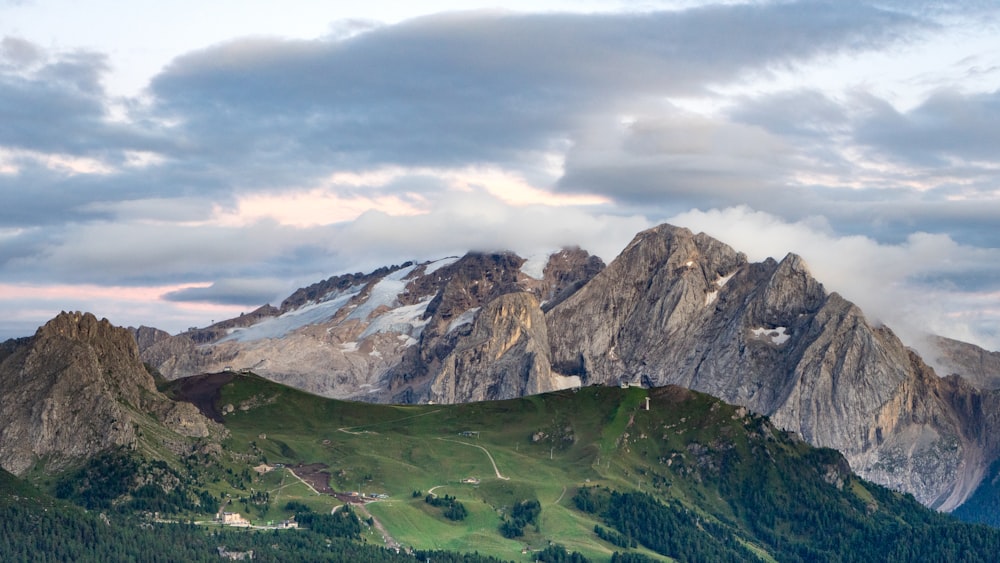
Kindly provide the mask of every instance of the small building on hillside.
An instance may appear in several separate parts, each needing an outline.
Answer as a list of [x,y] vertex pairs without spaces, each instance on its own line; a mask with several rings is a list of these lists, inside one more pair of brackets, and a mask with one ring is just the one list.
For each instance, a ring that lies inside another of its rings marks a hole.
[[242,514],[234,512],[223,512],[220,520],[223,525],[242,527],[249,527],[251,524]]

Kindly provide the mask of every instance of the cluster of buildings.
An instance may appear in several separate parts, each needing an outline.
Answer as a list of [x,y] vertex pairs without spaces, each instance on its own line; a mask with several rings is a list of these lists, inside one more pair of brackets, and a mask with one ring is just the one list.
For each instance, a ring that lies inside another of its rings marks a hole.
[[[238,527],[252,527],[252,522],[246,519],[242,514],[234,512],[222,512],[217,516],[216,520],[223,525]],[[275,523],[269,521],[265,527],[275,529],[298,529],[298,524],[293,518]]]

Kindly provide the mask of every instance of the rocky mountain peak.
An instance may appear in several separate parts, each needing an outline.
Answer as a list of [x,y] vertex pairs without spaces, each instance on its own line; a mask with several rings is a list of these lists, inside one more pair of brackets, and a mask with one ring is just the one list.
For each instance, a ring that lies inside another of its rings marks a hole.
[[131,327],[127,328],[132,334],[138,346],[140,351],[148,348],[154,345],[158,342],[169,339],[171,336],[168,332],[154,327],[141,326],[137,328]]
[[131,333],[89,313],[63,312],[40,328],[33,337],[20,341],[0,357],[0,467],[18,475],[41,463],[45,470],[58,470],[73,462],[113,448],[134,448],[139,441],[138,423],[151,413],[172,431],[185,436],[208,436],[209,424],[192,405],[174,403],[157,391],[153,379],[140,361],[137,344]]
[[[73,367],[96,368],[102,376],[101,383],[117,392],[122,399],[134,405],[140,404],[142,390],[149,392],[155,391],[155,384],[151,376],[142,366],[136,341],[128,329],[115,326],[105,318],[99,320],[92,313],[62,312],[38,329],[34,338],[35,354],[29,356],[28,367],[44,370],[63,370]],[[60,365],[50,363],[62,355],[70,365]],[[58,350],[63,354],[52,354]]]
[[542,309],[547,311],[563,301],[575,292],[606,267],[604,262],[599,257],[591,255],[586,251],[578,247],[568,247],[550,255],[543,271],[543,279],[544,287],[541,291]]
[[432,323],[438,328],[466,310],[477,307],[503,294],[519,290],[520,268],[524,263],[524,259],[510,252],[486,253],[470,252],[457,261],[436,271],[438,278],[446,280],[442,288],[429,304],[424,314],[425,318],[433,319]]
[[63,311],[38,329],[35,336],[44,337],[56,336],[92,342],[101,339],[106,339],[117,330],[107,319],[98,320],[93,314],[89,313]]
[[798,315],[814,313],[826,302],[827,294],[822,284],[813,278],[804,260],[798,255],[790,253],[777,264],[769,280],[763,296],[764,316],[779,324],[791,323]]
[[990,351],[972,344],[939,336],[930,337],[930,349],[934,351],[934,357],[929,359],[939,370],[943,374],[956,374],[961,376],[977,388],[988,390],[995,390],[1000,389],[1000,351]]

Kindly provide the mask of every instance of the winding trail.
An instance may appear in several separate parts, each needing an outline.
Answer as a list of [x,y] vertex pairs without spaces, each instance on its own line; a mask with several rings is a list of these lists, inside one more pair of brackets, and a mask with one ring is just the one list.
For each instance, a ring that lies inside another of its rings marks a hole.
[[559,503],[563,498],[567,490],[567,486],[563,486],[562,492],[559,496],[552,504],[556,505],[560,504]]
[[444,409],[438,409],[427,412],[392,420],[384,421],[371,424],[338,428],[338,431],[354,435],[370,434],[376,432],[365,430],[358,432],[351,431],[354,429],[363,428],[371,426],[379,426],[430,415],[440,412]]
[[506,477],[501,474],[493,457],[485,447],[457,440],[442,438],[435,438],[442,441],[451,442],[481,449],[488,457],[493,467],[497,478],[503,480],[509,480],[509,477]]

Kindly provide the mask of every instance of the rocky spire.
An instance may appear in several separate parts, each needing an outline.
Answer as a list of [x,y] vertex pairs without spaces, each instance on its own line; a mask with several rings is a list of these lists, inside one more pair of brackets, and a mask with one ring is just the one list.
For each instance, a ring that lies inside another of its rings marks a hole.
[[57,470],[71,462],[113,448],[134,448],[139,440],[137,420],[151,413],[164,421],[174,431],[184,435],[208,435],[208,423],[191,405],[174,403],[157,391],[153,380],[140,361],[137,345],[131,333],[89,313],[63,312],[40,328],[33,337],[20,342],[0,356],[0,464],[11,473],[21,474],[40,463],[48,470]]

